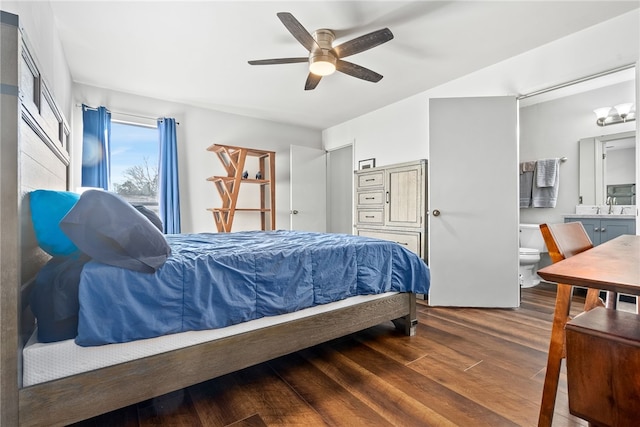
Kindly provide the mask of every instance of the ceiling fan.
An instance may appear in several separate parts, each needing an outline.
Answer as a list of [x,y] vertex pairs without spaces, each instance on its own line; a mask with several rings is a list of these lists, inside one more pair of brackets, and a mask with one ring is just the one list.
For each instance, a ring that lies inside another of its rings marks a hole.
[[335,70],[366,81],[377,82],[381,80],[383,76],[371,70],[353,63],[345,61],[342,58],[365,51],[393,39],[393,33],[387,28],[369,33],[333,47],[332,44],[335,38],[335,33],[328,29],[318,29],[311,35],[290,12],[281,12],[276,15],[292,35],[309,51],[309,57],[283,58],[247,61],[252,65],[268,65],[309,62],[309,73],[305,85],[305,90],[314,90],[323,76],[332,74]]

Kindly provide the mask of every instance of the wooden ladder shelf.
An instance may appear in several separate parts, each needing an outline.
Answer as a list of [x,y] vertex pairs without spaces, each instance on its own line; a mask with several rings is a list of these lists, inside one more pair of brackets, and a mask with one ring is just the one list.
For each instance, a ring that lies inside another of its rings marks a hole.
[[[213,176],[206,179],[213,182],[222,200],[222,206],[218,208],[208,208],[212,213],[218,232],[231,232],[235,213],[237,211],[247,211],[260,212],[261,230],[275,230],[275,152],[227,145],[213,144],[206,149],[216,154],[227,172],[227,176]],[[252,208],[237,208],[238,197],[240,192],[241,184],[251,184],[260,185],[260,207]],[[243,178],[247,156],[258,158],[258,170],[262,177],[254,179]]]

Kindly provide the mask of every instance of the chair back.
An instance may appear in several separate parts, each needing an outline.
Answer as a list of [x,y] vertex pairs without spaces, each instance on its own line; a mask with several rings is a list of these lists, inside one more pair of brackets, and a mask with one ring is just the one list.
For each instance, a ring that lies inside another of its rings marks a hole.
[[546,224],[541,224],[540,228],[552,262],[555,263],[564,259],[593,248],[593,245],[582,223],[580,222],[568,222],[570,223]]

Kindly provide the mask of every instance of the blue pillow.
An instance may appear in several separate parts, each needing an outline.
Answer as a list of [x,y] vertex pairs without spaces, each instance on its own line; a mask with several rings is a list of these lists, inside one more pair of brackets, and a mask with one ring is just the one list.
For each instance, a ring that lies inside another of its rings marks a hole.
[[96,190],[90,190],[84,192],[77,203],[60,222],[60,227],[69,238],[85,253],[95,260],[102,263],[141,272],[152,273],[162,266],[170,254],[171,250],[164,236],[152,222],[117,194]]
[[31,216],[36,238],[40,247],[52,256],[64,256],[72,254],[79,250],[76,246],[63,232],[59,226],[60,220],[70,211],[80,198],[79,194],[66,191],[36,190],[30,193],[30,200]]

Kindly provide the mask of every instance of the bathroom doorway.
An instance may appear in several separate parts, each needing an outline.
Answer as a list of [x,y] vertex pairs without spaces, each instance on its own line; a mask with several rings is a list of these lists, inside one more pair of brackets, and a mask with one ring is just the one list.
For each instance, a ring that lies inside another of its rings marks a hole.
[[[560,179],[557,202],[555,208],[523,208],[519,209],[520,223],[557,223],[564,222],[564,215],[576,213],[577,206],[588,201],[582,197],[580,180],[585,168],[581,166],[580,141],[588,137],[608,139],[610,135],[636,133],[637,121],[598,127],[596,116],[592,110],[605,106],[613,106],[627,102],[637,103],[636,99],[637,89],[636,85],[637,71],[633,64],[610,72],[605,72],[575,83],[570,83],[520,99],[520,133],[519,162],[549,158],[567,158],[560,166]],[[539,268],[548,265],[552,262],[546,253],[542,253]],[[633,162],[637,171],[638,153],[636,149]],[[635,172],[633,183],[637,185],[637,172]]]

